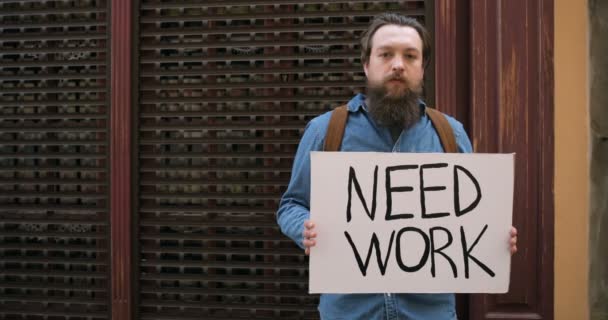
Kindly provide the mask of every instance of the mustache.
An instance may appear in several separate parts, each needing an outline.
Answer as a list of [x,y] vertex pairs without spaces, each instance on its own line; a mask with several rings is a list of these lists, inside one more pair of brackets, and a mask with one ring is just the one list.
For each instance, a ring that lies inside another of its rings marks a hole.
[[392,74],[386,76],[376,83],[371,83],[368,81],[367,87],[370,88],[379,88],[377,89],[383,88],[391,81],[398,81],[405,85],[406,91],[411,91],[417,94],[422,94],[422,87],[423,83],[421,82],[417,84],[416,82],[400,74]]
[[408,79],[403,76],[397,74],[393,74],[386,77],[382,80],[382,83],[386,83],[390,81],[397,81],[409,84],[409,83]]

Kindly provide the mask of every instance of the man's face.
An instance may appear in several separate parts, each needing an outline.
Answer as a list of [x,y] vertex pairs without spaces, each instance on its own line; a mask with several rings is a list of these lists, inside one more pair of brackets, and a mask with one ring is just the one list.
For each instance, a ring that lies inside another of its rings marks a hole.
[[408,89],[420,94],[422,90],[422,82],[424,73],[422,49],[422,40],[416,30],[412,27],[392,25],[385,25],[376,30],[372,38],[372,47],[370,57],[368,62],[364,64],[364,69],[367,79],[369,87],[381,87],[386,91],[386,95],[393,98],[403,96]]

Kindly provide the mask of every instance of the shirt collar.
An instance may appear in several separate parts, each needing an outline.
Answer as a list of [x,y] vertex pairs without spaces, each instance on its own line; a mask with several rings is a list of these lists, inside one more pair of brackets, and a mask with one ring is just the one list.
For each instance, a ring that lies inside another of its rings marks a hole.
[[[360,93],[359,93],[354,97],[347,103],[347,107],[349,111],[353,113],[357,112],[361,109],[363,109],[366,113],[368,112],[368,108],[365,102],[366,98],[364,94]],[[421,110],[423,116],[425,115],[426,103],[421,99],[419,99],[419,102]]]

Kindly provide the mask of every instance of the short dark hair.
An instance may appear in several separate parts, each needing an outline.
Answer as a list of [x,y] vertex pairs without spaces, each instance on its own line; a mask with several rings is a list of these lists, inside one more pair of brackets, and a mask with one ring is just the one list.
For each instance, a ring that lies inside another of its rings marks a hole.
[[362,34],[361,41],[361,62],[364,64],[368,63],[370,58],[372,46],[372,39],[377,30],[381,27],[387,25],[393,25],[411,27],[417,31],[422,41],[423,49],[423,64],[425,69],[429,62],[431,54],[431,39],[429,33],[423,25],[414,18],[395,13],[383,13],[376,16],[371,22],[367,30]]

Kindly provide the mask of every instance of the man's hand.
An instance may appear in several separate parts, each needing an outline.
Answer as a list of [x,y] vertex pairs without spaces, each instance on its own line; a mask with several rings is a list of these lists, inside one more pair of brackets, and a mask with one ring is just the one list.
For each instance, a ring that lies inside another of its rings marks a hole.
[[307,219],[304,223],[303,240],[303,244],[305,248],[305,254],[308,255],[310,254],[310,248],[315,246],[316,244],[315,237],[316,239],[316,232],[314,231],[315,225],[312,221],[308,220]]
[[517,230],[516,228],[512,226],[510,232],[510,242],[509,240],[510,246],[510,251],[512,255],[517,252]]

